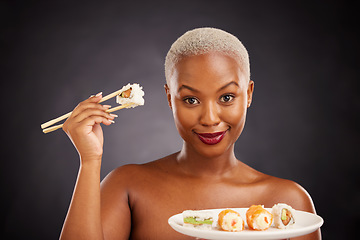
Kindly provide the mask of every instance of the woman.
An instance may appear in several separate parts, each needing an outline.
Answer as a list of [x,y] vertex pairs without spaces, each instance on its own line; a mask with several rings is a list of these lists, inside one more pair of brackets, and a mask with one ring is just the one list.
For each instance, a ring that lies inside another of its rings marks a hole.
[[[61,235],[63,239],[193,239],[176,232],[166,223],[168,218],[187,209],[198,209],[248,207],[253,204],[261,204],[271,208],[275,203],[284,202],[299,210],[315,213],[311,198],[302,187],[291,181],[270,176],[257,171],[235,158],[234,145],[244,128],[247,109],[251,104],[254,87],[254,82],[250,80],[250,71],[247,51],[238,39],[229,33],[214,28],[201,28],[187,32],[172,45],[166,57],[165,66],[166,83],[165,89],[169,105],[173,113],[175,124],[183,140],[183,146],[180,151],[164,158],[141,165],[128,165],[120,167],[111,172],[100,184],[100,171],[103,147],[103,136],[100,124],[111,125],[116,115],[104,112],[109,106],[98,104],[102,97],[101,93],[79,104],[65,123],[63,128],[76,147],[80,157],[80,168],[73,196]],[[312,234],[295,239],[320,239],[320,230]]]

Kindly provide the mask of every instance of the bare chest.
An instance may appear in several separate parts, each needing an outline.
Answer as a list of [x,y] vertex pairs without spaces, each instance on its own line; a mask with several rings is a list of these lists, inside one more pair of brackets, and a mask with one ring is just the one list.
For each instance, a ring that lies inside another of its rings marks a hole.
[[151,239],[150,235],[155,239],[190,239],[185,236],[177,233],[168,224],[168,218],[185,210],[192,209],[232,208],[241,207],[248,207],[252,204],[266,204],[261,202],[264,189],[260,186],[237,184],[233,182],[225,181],[217,181],[202,179],[192,179],[160,176],[156,178],[149,179],[141,184],[133,187],[129,194],[132,217],[132,239]]

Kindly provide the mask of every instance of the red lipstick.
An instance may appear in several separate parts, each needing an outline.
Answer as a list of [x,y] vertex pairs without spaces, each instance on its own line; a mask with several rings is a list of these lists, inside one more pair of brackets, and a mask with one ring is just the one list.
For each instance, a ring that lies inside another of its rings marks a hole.
[[210,145],[214,145],[220,142],[224,137],[226,133],[226,131],[222,131],[224,132],[207,133],[196,133],[201,141],[206,144]]

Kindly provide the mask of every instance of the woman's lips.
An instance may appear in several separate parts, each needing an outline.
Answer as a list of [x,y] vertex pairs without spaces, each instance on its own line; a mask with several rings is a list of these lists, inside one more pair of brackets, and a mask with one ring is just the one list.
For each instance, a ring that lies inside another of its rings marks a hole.
[[227,131],[222,131],[224,132],[207,133],[196,133],[201,141],[204,143],[209,145],[213,145],[219,143],[224,137]]

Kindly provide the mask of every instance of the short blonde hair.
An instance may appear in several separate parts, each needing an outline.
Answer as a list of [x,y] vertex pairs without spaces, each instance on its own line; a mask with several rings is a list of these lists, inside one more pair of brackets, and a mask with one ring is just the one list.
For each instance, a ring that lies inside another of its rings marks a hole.
[[240,40],[233,35],[225,31],[215,28],[205,27],[203,28],[198,28],[188,31],[177,39],[172,45],[166,56],[165,63],[165,73],[166,81],[169,82],[169,78],[172,76],[173,69],[178,62],[185,57],[200,55],[212,52],[220,52],[234,58],[239,64],[241,68],[250,80],[250,66],[248,52]]

